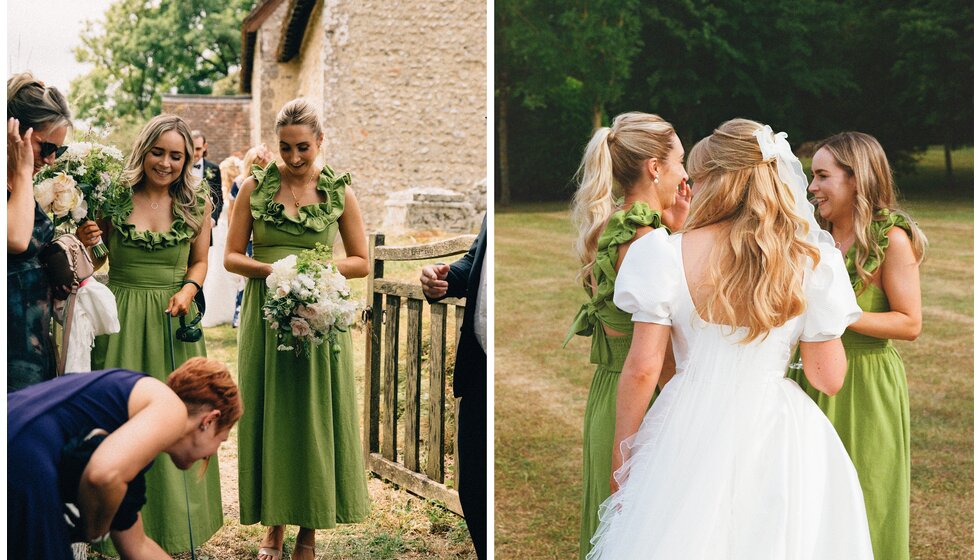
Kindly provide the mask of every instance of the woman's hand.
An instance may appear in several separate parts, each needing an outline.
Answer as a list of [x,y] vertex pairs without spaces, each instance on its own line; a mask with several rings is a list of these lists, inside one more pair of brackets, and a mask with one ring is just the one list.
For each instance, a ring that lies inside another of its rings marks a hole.
[[189,283],[170,298],[166,312],[173,316],[183,316],[188,313],[191,301],[193,300],[194,294],[197,288]]
[[673,205],[662,212],[662,219],[664,224],[673,232],[679,231],[685,223],[690,210],[692,195],[692,188],[685,182],[679,188]]
[[87,247],[92,247],[96,245],[101,241],[102,231],[98,224],[95,221],[87,220],[76,229],[75,234],[82,242]]
[[[26,184],[30,187],[34,168],[34,154],[31,142],[33,132],[33,128],[29,128],[22,137],[19,132],[19,120],[11,117],[8,121],[7,136],[7,149],[8,189],[26,179]],[[21,179],[21,181],[14,180]]]

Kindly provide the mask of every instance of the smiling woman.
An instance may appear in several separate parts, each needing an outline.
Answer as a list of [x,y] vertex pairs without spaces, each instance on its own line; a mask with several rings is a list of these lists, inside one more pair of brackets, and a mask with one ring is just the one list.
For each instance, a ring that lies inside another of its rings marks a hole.
[[[107,231],[109,270],[108,286],[117,300],[121,328],[118,334],[97,337],[92,356],[92,369],[121,368],[144,372],[163,381],[170,371],[168,350],[177,330],[171,318],[192,313],[192,301],[206,277],[210,226],[208,197],[199,179],[191,175],[189,163],[193,150],[189,127],[175,115],[160,115],[150,120],[141,131],[126,162],[123,179],[132,189],[122,189],[109,200],[105,217],[80,227],[80,236],[86,243]],[[157,461],[147,474],[148,503],[142,512],[146,533],[169,553],[188,550],[188,507],[185,502],[184,476],[172,461]],[[218,466],[216,460],[208,466],[203,477],[187,477],[193,535],[198,543],[209,539],[223,524]],[[176,363],[207,354],[203,338],[195,342],[172,343]]]

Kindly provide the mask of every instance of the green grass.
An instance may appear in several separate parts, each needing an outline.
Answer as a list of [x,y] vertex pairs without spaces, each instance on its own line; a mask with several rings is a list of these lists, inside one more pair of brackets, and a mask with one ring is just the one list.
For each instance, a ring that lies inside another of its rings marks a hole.
[[[560,346],[573,315],[586,297],[575,281],[577,262],[573,252],[574,237],[565,202],[517,206],[495,216],[495,540],[497,558],[571,558],[577,554],[581,479],[581,427],[587,393],[594,367],[588,363],[589,341],[577,336],[564,351]],[[912,418],[911,550],[913,559],[938,560],[973,557],[973,208],[971,202],[914,198],[905,205],[929,237],[930,246],[921,269],[924,325],[922,336],[915,342],[895,341],[908,370]],[[919,178],[944,177],[943,167],[920,170]],[[926,161],[942,163],[941,151],[937,160],[930,152]]]

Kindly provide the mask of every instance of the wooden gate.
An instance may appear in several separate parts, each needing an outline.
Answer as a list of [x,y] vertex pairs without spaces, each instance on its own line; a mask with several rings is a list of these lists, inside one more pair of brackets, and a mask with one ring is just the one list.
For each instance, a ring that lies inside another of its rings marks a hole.
[[[428,306],[418,281],[421,262],[411,281],[393,281],[385,278],[385,263],[391,261],[423,261],[461,254],[468,250],[476,236],[467,235],[433,243],[400,247],[384,245],[384,234],[375,234],[369,237],[369,260],[372,268],[367,280],[366,353],[363,445],[367,468],[382,477],[420,496],[441,501],[453,512],[463,515],[457,491],[446,485],[446,456],[444,452],[447,428],[446,401],[452,390],[447,384],[447,325],[452,309],[453,341],[457,340],[464,313],[465,299],[447,298]],[[424,351],[423,314],[425,307],[429,308],[427,383],[423,395],[423,355]],[[423,396],[427,398],[427,434],[420,433]],[[455,431],[453,437],[454,487],[459,477]],[[399,414],[399,388],[404,388],[403,411]],[[405,329],[404,355],[400,342],[401,327]],[[425,465],[420,464],[421,451],[425,452]],[[456,399],[452,399],[454,411],[458,411]],[[404,327],[401,319],[405,308]],[[402,429],[399,441],[399,422]]]

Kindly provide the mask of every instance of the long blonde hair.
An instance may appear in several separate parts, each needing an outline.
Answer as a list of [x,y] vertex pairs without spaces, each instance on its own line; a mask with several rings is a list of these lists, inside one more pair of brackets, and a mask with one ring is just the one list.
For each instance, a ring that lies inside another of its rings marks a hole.
[[[806,305],[803,289],[803,275],[809,259],[814,265],[819,262],[819,249],[799,237],[798,231],[807,231],[807,224],[794,210],[794,197],[789,187],[779,179],[776,161],[764,161],[754,132],[764,126],[748,119],[733,119],[722,124],[713,133],[696,144],[689,154],[688,171],[697,188],[684,231],[692,230],[728,221],[728,232],[720,237],[712,249],[708,271],[709,296],[698,307],[698,313],[709,322],[748,327],[748,332],[742,342],[749,342],[803,313]],[[736,316],[746,317],[740,322]]]
[[582,264],[578,277],[586,287],[590,285],[591,271],[596,259],[599,238],[615,208],[616,199],[630,189],[641,176],[645,162],[653,157],[664,162],[673,147],[672,138],[675,133],[672,125],[657,115],[637,112],[622,113],[614,119],[611,127],[603,127],[596,130],[587,146],[576,175],[579,185],[572,201],[572,219],[578,232],[576,251]]
[[127,159],[122,177],[124,182],[134,189],[141,187],[145,179],[143,165],[146,155],[161,136],[168,131],[176,131],[183,137],[185,146],[183,169],[178,180],[170,185],[169,192],[174,202],[174,211],[198,234],[202,228],[205,211],[201,204],[207,198],[202,187],[204,183],[200,178],[193,176],[191,162],[194,152],[193,143],[189,127],[181,118],[175,115],[161,114],[151,119],[140,132]]
[[[855,267],[864,289],[871,283],[872,275],[864,269],[864,264],[873,256],[881,263],[884,258],[884,252],[872,236],[871,226],[880,210],[886,209],[905,218],[911,229],[911,242],[914,255],[919,263],[923,261],[927,238],[907,213],[899,207],[892,172],[883,148],[873,136],[859,132],[842,132],[819,142],[815,149],[826,148],[839,166],[855,179],[856,199],[853,213],[855,237]],[[832,224],[818,215],[817,219],[821,226],[832,232]]]

